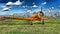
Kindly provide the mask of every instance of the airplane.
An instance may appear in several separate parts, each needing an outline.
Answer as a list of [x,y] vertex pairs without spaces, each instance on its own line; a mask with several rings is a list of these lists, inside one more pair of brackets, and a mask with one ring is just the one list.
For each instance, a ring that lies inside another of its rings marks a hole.
[[44,12],[43,14],[42,9],[41,7],[41,11],[39,11],[35,13],[30,17],[25,18],[24,16],[24,18],[22,17],[10,16],[6,16],[2,17],[5,19],[3,20],[8,19],[20,20],[25,20],[29,21],[30,25],[32,25],[32,21],[38,21],[36,20],[42,21],[42,24],[44,24],[44,20],[48,20],[48,18],[44,18]]
[[26,18],[19,17],[9,16],[4,16],[5,19],[12,19],[21,20],[25,20],[30,21],[31,26],[32,25],[32,21],[34,21],[38,20],[42,21],[42,24],[44,24],[44,20],[48,20],[48,18],[44,18],[44,13],[39,11],[39,12],[36,13],[30,17]]

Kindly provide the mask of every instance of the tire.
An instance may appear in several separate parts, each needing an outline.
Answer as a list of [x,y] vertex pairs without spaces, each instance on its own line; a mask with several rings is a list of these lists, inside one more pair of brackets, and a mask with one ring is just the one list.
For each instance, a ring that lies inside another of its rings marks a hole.
[[44,21],[42,21],[43,26],[44,25]]
[[29,24],[32,25],[33,25],[31,20],[30,22],[29,20]]

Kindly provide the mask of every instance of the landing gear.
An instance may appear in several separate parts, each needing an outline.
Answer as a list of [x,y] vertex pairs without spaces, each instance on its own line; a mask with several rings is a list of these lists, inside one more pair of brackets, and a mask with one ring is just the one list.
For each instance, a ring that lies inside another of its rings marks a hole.
[[43,26],[44,24],[44,19],[42,22]]
[[32,25],[33,25],[31,20],[30,22],[29,20],[29,24]]

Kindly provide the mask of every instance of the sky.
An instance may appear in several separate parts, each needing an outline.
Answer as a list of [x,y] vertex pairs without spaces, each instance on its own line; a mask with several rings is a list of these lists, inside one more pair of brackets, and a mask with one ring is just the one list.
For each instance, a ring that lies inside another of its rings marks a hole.
[[[7,14],[19,13],[19,12],[25,12],[25,11],[32,10],[33,13],[34,11],[40,11],[40,8],[38,8],[42,6],[43,7],[43,11],[47,12],[47,10],[44,10],[49,8],[54,7],[54,11],[57,11],[60,10],[60,7],[59,6],[60,6],[60,0],[20,0],[21,5],[20,6],[14,5],[13,6],[9,6],[9,7],[12,7],[12,9],[9,10],[9,11],[5,11],[4,13],[2,9],[0,9],[0,16],[1,14],[6,14],[7,15]],[[17,0],[0,0],[0,6],[6,6],[6,3],[8,3],[8,2],[13,2],[13,3],[16,2]],[[28,7],[24,8],[24,6],[28,6]],[[27,9],[27,10],[24,10]],[[1,7],[0,7],[1,8]],[[32,8],[31,7],[32,7]]]

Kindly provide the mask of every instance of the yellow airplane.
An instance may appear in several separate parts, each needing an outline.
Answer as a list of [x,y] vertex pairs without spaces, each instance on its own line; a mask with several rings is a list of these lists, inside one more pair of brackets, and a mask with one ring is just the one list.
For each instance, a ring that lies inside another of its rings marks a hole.
[[24,18],[11,16],[4,16],[4,18],[14,19],[19,20],[26,20],[30,21],[31,26],[32,25],[32,21],[41,20],[42,22],[42,24],[44,24],[44,20],[48,20],[48,18],[44,18],[44,13],[40,11],[36,12],[33,16],[32,14],[32,17]]

